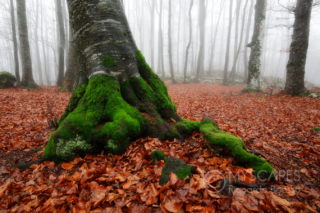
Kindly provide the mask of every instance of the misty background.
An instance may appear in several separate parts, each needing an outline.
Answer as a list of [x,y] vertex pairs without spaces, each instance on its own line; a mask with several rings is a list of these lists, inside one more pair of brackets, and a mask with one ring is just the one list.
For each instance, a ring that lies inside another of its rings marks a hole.
[[[26,0],[29,38],[34,78],[37,84],[55,85],[58,74],[58,47],[59,41],[56,10],[56,2],[52,0]],[[264,43],[262,59],[262,69],[261,76],[277,77],[284,79],[289,55],[289,48],[291,43],[292,27],[294,20],[294,13],[289,9],[295,6],[296,0],[268,0]],[[155,72],[160,74],[159,65],[159,24],[160,0],[130,0],[123,0],[127,17],[138,48],[142,51],[148,62]],[[222,0],[206,0],[205,15],[206,13],[205,32],[205,73],[217,77],[224,70],[227,41],[230,1]],[[191,0],[173,0],[172,5],[172,31],[173,57],[174,71],[176,75],[182,75],[184,65],[186,48],[189,40],[189,22],[188,12]],[[305,80],[320,86],[320,10],[320,6],[314,6],[312,13],[309,46],[307,58]],[[0,0],[0,71],[7,71],[14,74],[14,64],[12,34],[9,0]],[[199,0],[195,0],[192,10],[192,41],[189,53],[187,74],[195,75],[200,44],[199,33]],[[232,30],[228,70],[231,71],[236,49],[240,42],[241,26],[244,15],[243,10],[246,0],[233,0],[233,13]],[[236,71],[240,76],[245,70],[244,50],[248,52],[249,58],[251,49],[246,47],[245,36],[249,30],[249,43],[253,33],[254,13],[249,17],[251,3],[255,4],[255,0],[248,0],[245,15],[244,36]],[[169,77],[168,30],[168,0],[162,0],[162,28],[164,63],[164,70]],[[69,25],[67,3],[63,1],[63,13],[66,37],[69,41]],[[66,42],[65,53],[65,66],[67,66],[68,48],[68,42]],[[41,82],[39,78],[39,72],[49,77]],[[213,51],[213,58],[210,57],[216,31],[217,35]],[[237,2],[240,2],[239,19],[236,14]],[[246,26],[249,18],[252,19],[250,27]],[[213,64],[213,70],[209,70],[211,60]],[[238,19],[238,33],[236,33],[236,23]],[[155,1],[155,9],[151,8],[153,1]],[[154,21],[152,24],[152,14],[154,14]],[[40,58],[36,57],[38,50]],[[221,19],[218,25],[219,14]]]

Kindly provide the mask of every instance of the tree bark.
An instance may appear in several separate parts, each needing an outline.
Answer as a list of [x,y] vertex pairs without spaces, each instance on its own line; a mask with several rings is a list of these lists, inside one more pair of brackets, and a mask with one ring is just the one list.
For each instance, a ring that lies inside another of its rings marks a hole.
[[172,19],[172,2],[173,1],[169,0],[169,4],[168,21],[168,38],[169,46],[168,44],[169,51],[168,49],[169,55],[169,62],[170,68],[171,80],[174,85],[176,83],[174,75],[173,59],[172,48]]
[[15,73],[16,81],[18,85],[20,84],[20,80],[19,65],[18,48],[16,32],[16,27],[15,16],[13,0],[10,0],[10,14],[11,18],[12,34],[14,51],[14,55]]
[[64,87],[66,88],[62,88],[66,91],[70,92],[74,89],[73,88],[75,82],[76,74],[76,64],[75,66],[76,60],[75,56],[73,40],[72,39],[73,35],[72,31],[69,32],[71,39],[69,40],[70,44],[68,45],[69,47],[68,57],[67,70],[65,74],[64,81]]
[[156,1],[153,0],[152,2],[151,15],[151,37],[150,41],[151,55],[151,66],[154,70],[155,65],[154,67],[154,48],[155,50],[154,45],[154,39],[155,23],[155,11]]
[[184,66],[184,84],[188,83],[186,81],[187,67],[188,63],[188,59],[189,51],[192,40],[192,13],[191,13],[193,5],[193,0],[190,1],[190,6],[188,14],[189,16],[189,40],[186,50],[186,54]]
[[[254,0],[251,0],[251,2],[249,14],[247,26],[246,36],[245,41],[245,45],[246,45],[248,44],[249,40],[250,31],[252,19],[253,12],[254,6]],[[243,83],[245,84],[247,83],[248,75],[248,49],[246,48],[244,50],[244,58],[243,56],[244,64],[244,72]]]
[[38,33],[39,19],[39,8],[40,8],[39,4],[39,0],[37,0],[36,5],[37,9],[36,10],[36,22],[34,31],[35,41],[35,49],[36,55],[37,67],[39,78],[39,84],[42,85],[43,85],[43,80],[41,64],[40,54],[39,43]]
[[227,47],[225,60],[224,75],[223,81],[223,85],[227,85],[228,81],[228,71],[229,59],[230,43],[231,36],[232,22],[232,15],[233,5],[233,1],[230,1],[229,14],[229,21],[228,32]]
[[290,48],[290,53],[289,60],[287,66],[287,74],[285,88],[285,92],[290,95],[297,96],[305,91],[304,79],[305,77],[305,67],[309,43],[310,23],[312,8],[313,4],[313,0],[298,0],[295,10],[295,17],[294,30],[292,38],[292,42]]
[[200,44],[198,58],[197,63],[197,67],[195,80],[199,83],[199,79],[200,75],[204,74],[204,67],[205,49],[205,31],[206,13],[205,0],[200,0],[199,3],[199,13],[198,22],[200,37]]
[[164,64],[163,46],[163,39],[162,22],[162,18],[163,4],[163,0],[160,0],[160,12],[158,12],[159,16],[159,20],[158,37],[158,48],[159,52],[158,57],[159,61],[158,62],[158,74],[162,76],[160,77],[164,80],[165,79]]
[[42,46],[43,54],[44,64],[43,68],[44,66],[44,71],[46,78],[46,85],[49,85],[48,67],[47,65],[49,62],[47,56],[47,54],[50,54],[46,52],[44,40],[44,36],[43,33],[44,29],[43,25],[44,21],[43,8],[43,2],[41,2],[41,32]]
[[22,78],[21,85],[25,87],[32,88],[38,88],[38,87],[33,78],[32,68],[32,64],[30,52],[30,47],[28,37],[28,28],[27,24],[26,7],[26,3],[25,1],[17,0],[17,15],[19,36],[20,50],[22,69]]
[[57,19],[59,31],[58,30],[59,40],[59,54],[58,71],[57,86],[61,87],[63,85],[64,71],[64,63],[65,59],[64,55],[65,43],[65,32],[63,19],[62,10],[62,0],[57,0],[56,4],[57,6],[56,11],[57,9]]
[[255,8],[255,18],[254,31],[251,43],[247,45],[247,46],[251,48],[251,53],[249,63],[248,76],[247,85],[245,90],[254,91],[260,91],[260,83],[261,63],[261,59],[263,43],[264,40],[265,26],[266,11],[267,1],[265,0],[257,0],[257,2]]
[[240,42],[238,48],[235,53],[233,65],[232,70],[229,77],[229,82],[230,80],[232,85],[233,83],[234,85],[235,81],[236,68],[239,56],[241,48],[242,48],[242,43],[243,39],[244,29],[246,14],[246,10],[248,2],[248,0],[246,0],[246,3],[243,10],[243,17],[241,31]]
[[[209,71],[213,77],[213,72],[214,68],[213,70],[214,58],[214,53],[216,41],[218,31],[218,27],[220,22],[221,16],[223,9],[223,8],[225,1],[223,0],[221,0],[220,5],[219,17],[218,18],[217,25],[216,25],[214,37],[212,42],[210,58]],[[212,26],[212,30],[211,34],[213,35],[213,28]],[[212,16],[212,21],[213,19],[213,15]],[[212,13],[213,14],[213,10]]]

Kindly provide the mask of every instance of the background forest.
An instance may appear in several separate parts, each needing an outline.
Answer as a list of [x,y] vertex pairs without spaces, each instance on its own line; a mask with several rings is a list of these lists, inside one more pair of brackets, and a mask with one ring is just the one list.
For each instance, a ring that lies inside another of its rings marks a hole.
[[[224,67],[225,69],[229,20],[230,1],[204,1],[205,5],[202,12],[199,7],[199,1],[195,1],[191,13],[191,19],[192,35],[188,58],[186,59],[186,49],[189,42],[189,18],[190,0],[172,1],[172,29],[171,29],[173,70],[177,80],[181,80],[186,60],[187,64],[187,75],[195,77],[199,55],[199,49],[201,45],[199,21],[202,17],[200,15],[205,14],[204,21],[204,67],[202,76],[210,76],[218,78],[223,78]],[[57,9],[56,1],[27,0],[27,17],[34,79],[38,85],[56,85],[59,67],[59,47],[61,39],[59,35],[59,25],[57,19]],[[153,70],[159,74],[165,72],[166,77],[170,78],[168,27],[168,1],[163,1],[137,0],[133,2],[129,0],[124,0],[125,10],[135,39],[139,49],[141,49]],[[291,0],[267,1],[267,14],[265,26],[265,35],[261,61],[261,77],[281,78],[284,82],[289,55],[289,51],[293,29],[294,17],[293,10],[297,1]],[[227,69],[230,73],[234,63],[238,81],[245,81],[245,74],[251,50],[245,46],[251,41],[254,22],[254,0],[243,1],[233,0],[230,50]],[[14,64],[11,20],[10,13],[10,0],[0,0],[0,57],[0,70],[14,73]],[[307,58],[305,80],[316,85],[320,84],[318,52],[320,51],[318,41],[320,34],[319,25],[320,7],[314,6],[312,13],[310,35],[310,40]],[[67,70],[70,35],[68,13],[66,2],[62,1],[62,13],[65,42],[63,46],[65,62],[63,70]],[[235,63],[236,53],[240,44],[241,45],[238,59]],[[317,0],[313,3],[317,6]],[[241,27],[244,20],[244,28]]]

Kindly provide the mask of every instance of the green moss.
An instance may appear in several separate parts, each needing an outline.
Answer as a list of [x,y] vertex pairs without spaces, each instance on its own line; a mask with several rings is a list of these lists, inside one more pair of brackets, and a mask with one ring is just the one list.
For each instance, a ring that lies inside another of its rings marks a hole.
[[164,160],[166,156],[165,155],[162,151],[158,150],[156,150],[151,153],[151,157],[155,162],[157,161]]
[[111,57],[108,56],[104,57],[102,61],[102,65],[108,68],[111,68],[117,66],[117,65],[116,61]]
[[67,88],[66,82],[64,82],[61,88],[61,91],[59,92],[69,92]]
[[36,153],[40,151],[40,150],[41,149],[37,148],[32,151],[35,153]]
[[63,122],[66,117],[77,107],[79,102],[83,96],[86,90],[87,83],[82,83],[77,86],[77,87],[73,92],[68,104],[68,105],[65,110],[64,114],[61,116],[60,121],[59,123]]
[[93,151],[93,146],[85,141],[82,136],[76,135],[77,136],[73,139],[68,140],[58,139],[58,143],[56,145],[56,155],[59,156],[60,159],[64,161],[70,160],[77,156],[78,155],[89,153]]
[[0,89],[5,88],[13,87],[15,82],[16,82],[16,80],[15,76],[10,73],[5,71],[1,71],[0,74]]
[[319,127],[315,127],[314,130],[315,131],[319,132],[320,130],[320,128]]
[[236,137],[218,129],[218,127],[213,125],[212,121],[207,121],[209,120],[205,119],[201,123],[200,132],[203,133],[205,138],[210,144],[214,148],[226,148],[231,151],[233,156],[238,163],[245,166],[252,167],[256,174],[265,177],[269,178],[274,179],[274,172],[272,166],[266,161],[254,155],[248,153],[245,146],[244,142],[240,139]]
[[29,84],[27,86],[28,89],[42,89],[36,84],[31,84],[33,85]]
[[[172,101],[168,94],[167,88],[163,81],[154,73],[150,67],[146,62],[144,57],[140,51],[136,51],[136,57],[138,62],[138,66],[139,72],[143,79],[139,79],[140,81],[144,81],[144,83],[140,82],[142,90],[139,90],[138,93],[142,94],[146,92],[145,96],[146,95],[145,99],[147,99],[151,102],[157,106],[157,110],[161,115],[163,118],[168,119],[173,118],[175,117],[175,113],[177,109],[175,104]],[[146,86],[146,84],[148,85],[150,89]]]
[[246,88],[240,92],[245,93],[259,93],[264,92],[260,89],[256,89]]
[[200,122],[198,121],[189,121],[184,119],[183,118],[181,122],[177,122],[176,124],[177,130],[178,130],[180,134],[182,134],[186,136],[186,135],[190,135],[191,134],[195,131],[199,132],[200,126]]
[[[133,139],[140,135],[143,128],[147,123],[147,121],[140,113],[137,109],[129,105],[122,97],[120,90],[120,85],[112,78],[108,76],[95,76],[90,79],[89,83],[85,89],[85,92],[78,102],[76,108],[66,116],[63,122],[60,122],[59,127],[55,133],[54,139],[51,137],[45,151],[44,157],[48,159],[64,159],[66,155],[69,156],[69,150],[74,147],[80,148],[74,144],[65,151],[60,150],[57,153],[57,144],[60,143],[59,139],[63,139],[64,144],[74,139],[77,135],[81,135],[84,141],[88,144],[92,145],[92,149],[85,148],[83,149],[92,151],[96,149],[100,150],[105,148],[108,151],[120,154],[120,150],[124,151],[129,145],[130,139]],[[102,124],[102,128],[95,128],[101,124]],[[53,150],[53,154],[48,150]]]
[[186,177],[190,177],[191,178],[194,171],[194,167],[186,164],[185,162],[180,159],[172,157],[169,157],[165,159],[165,167],[163,167],[162,172],[159,183],[160,185],[164,185],[170,180],[169,175],[172,172],[177,175],[177,176],[180,180],[184,180]]

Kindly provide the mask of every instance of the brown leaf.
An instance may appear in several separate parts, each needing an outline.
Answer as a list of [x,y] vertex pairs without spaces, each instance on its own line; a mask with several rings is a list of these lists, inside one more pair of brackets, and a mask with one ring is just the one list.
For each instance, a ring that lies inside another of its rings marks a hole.
[[165,209],[169,211],[170,212],[177,212],[182,208],[183,204],[183,202],[178,200],[179,199],[173,199],[175,200],[170,200],[170,201],[164,204]]
[[72,168],[73,168],[74,165],[71,163],[62,163],[62,168],[68,171],[69,170]]

